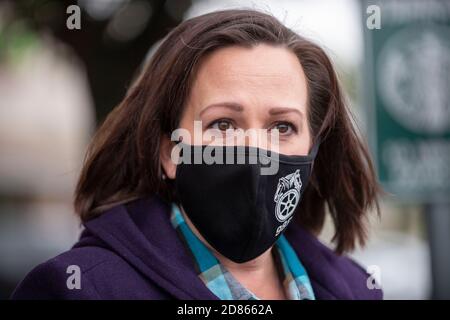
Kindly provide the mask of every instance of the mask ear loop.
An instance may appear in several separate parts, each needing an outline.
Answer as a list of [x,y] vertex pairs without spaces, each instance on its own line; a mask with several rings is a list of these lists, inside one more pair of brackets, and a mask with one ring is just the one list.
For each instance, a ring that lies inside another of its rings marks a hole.
[[311,165],[311,171],[312,173],[316,157],[318,153],[321,142],[321,138],[319,137],[318,136],[316,140],[313,145],[313,146],[310,151],[309,158],[310,156],[312,160]]
[[314,159],[316,158],[321,142],[320,136],[319,138],[318,136],[312,147],[310,151],[309,156]]

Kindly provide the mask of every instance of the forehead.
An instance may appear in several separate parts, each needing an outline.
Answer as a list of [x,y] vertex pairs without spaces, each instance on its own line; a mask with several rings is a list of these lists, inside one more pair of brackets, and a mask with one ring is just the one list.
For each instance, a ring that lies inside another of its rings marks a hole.
[[219,49],[204,57],[197,72],[193,85],[191,94],[198,103],[216,99],[235,98],[244,102],[250,100],[257,100],[269,103],[273,100],[289,102],[293,104],[306,105],[307,89],[306,79],[301,65],[296,55],[288,49],[264,44],[260,44],[251,48],[233,46]]

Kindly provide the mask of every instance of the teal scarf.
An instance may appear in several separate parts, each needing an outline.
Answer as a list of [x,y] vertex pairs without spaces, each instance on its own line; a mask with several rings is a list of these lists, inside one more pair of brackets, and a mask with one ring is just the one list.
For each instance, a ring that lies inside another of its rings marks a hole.
[[[173,226],[176,230],[182,240],[188,248],[195,262],[197,273],[206,286],[218,297],[222,300],[260,300],[252,292],[243,286],[233,277],[231,273],[224,268],[212,253],[191,230],[185,221],[177,205],[172,204],[171,221]],[[285,237],[281,234],[274,246],[275,250],[274,254],[279,258],[274,260],[281,265],[283,272],[283,285],[289,300],[315,299],[311,284],[307,273],[296,254]]]

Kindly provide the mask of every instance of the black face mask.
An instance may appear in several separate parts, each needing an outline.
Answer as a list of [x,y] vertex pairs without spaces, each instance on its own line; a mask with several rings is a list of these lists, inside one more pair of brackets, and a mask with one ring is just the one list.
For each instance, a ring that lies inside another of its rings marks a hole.
[[[175,190],[185,212],[205,240],[218,252],[234,262],[241,263],[254,259],[271,247],[286,228],[292,219],[311,174],[314,159],[318,150],[319,142],[316,142],[308,156],[290,156],[248,146],[225,146],[215,147],[207,146],[180,144],[184,163],[178,164],[176,169]],[[218,159],[223,159],[222,163],[209,164],[199,160],[205,151]],[[277,173],[269,175],[262,175],[263,170],[278,164]],[[229,155],[234,161],[230,163]]]

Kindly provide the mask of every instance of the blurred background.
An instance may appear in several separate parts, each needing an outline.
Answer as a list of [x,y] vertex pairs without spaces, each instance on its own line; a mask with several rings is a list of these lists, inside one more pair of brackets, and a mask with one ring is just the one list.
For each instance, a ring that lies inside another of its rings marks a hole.
[[[374,217],[371,222],[371,236],[368,246],[353,253],[354,258],[368,269],[381,283],[386,299],[450,299],[450,289],[450,1],[439,0],[383,1],[341,0],[216,1],[204,0],[82,0],[76,1],[54,0],[2,0],[0,4],[0,299],[7,299],[18,282],[36,265],[70,248],[82,230],[72,208],[72,195],[87,144],[97,125],[122,98],[146,57],[164,36],[182,20],[217,9],[252,8],[273,14],[289,27],[321,45],[334,61],[363,136],[369,141],[380,179],[387,193],[382,199],[381,218]],[[333,233],[332,224],[328,222],[320,238],[328,244]]]

